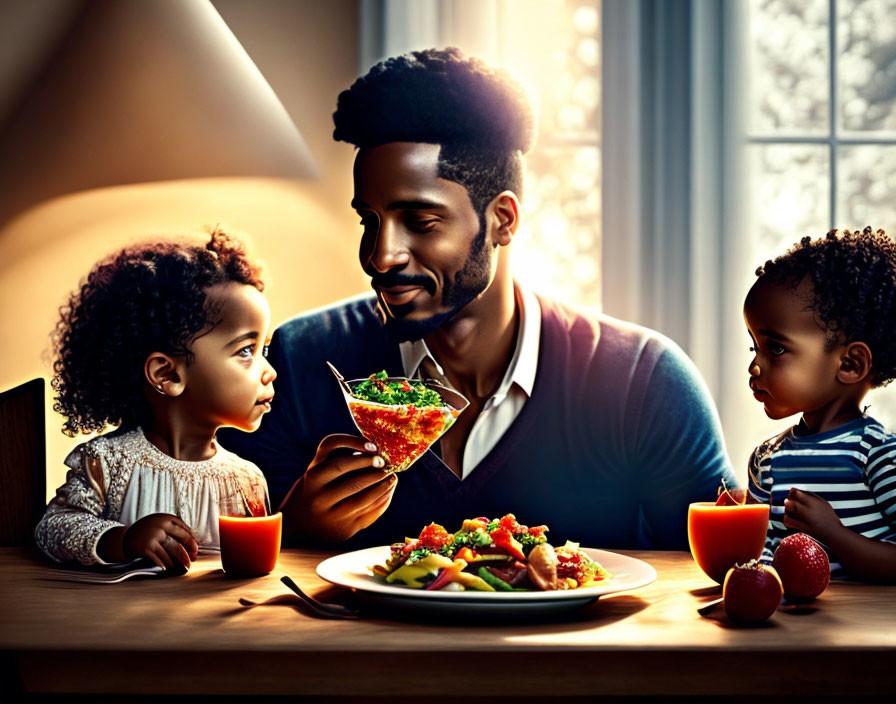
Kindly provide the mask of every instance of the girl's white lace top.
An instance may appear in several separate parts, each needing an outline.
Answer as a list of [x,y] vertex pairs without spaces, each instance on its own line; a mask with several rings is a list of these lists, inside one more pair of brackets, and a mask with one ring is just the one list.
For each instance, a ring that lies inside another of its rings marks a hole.
[[35,531],[36,542],[46,554],[57,561],[78,561],[84,564],[105,564],[95,550],[103,533],[114,527],[131,524],[144,516],[154,513],[169,513],[179,516],[192,530],[200,546],[217,548],[219,544],[218,521],[219,512],[231,513],[248,505],[265,507],[269,511],[267,485],[263,475],[256,465],[237,456],[218,445],[215,457],[201,461],[184,461],[171,458],[149,442],[141,428],[119,431],[95,438],[76,447],[64,461],[69,469],[66,481],[57,491]]

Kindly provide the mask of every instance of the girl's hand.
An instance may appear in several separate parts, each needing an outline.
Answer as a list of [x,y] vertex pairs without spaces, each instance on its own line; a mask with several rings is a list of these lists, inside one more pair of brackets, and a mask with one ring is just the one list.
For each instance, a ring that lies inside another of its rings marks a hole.
[[783,522],[786,527],[795,530],[806,533],[823,542],[829,542],[830,536],[843,529],[843,525],[830,504],[825,500],[813,493],[791,488],[784,502],[785,512]]
[[178,517],[172,514],[156,513],[143,517],[127,528],[122,539],[122,545],[125,557],[129,559],[144,557],[168,571],[181,574],[188,570],[192,560],[198,556],[198,544],[188,526]]

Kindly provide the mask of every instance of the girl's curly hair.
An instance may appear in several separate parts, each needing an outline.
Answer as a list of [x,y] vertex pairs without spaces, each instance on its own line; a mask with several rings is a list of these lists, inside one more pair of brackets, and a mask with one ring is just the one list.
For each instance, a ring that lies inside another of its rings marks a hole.
[[149,408],[143,396],[145,359],[155,350],[192,361],[189,345],[198,333],[213,324],[218,311],[206,303],[206,290],[215,285],[236,282],[264,290],[259,267],[250,261],[242,244],[216,228],[205,246],[171,242],[149,243],[127,247],[96,264],[80,287],[71,294],[51,335],[54,355],[52,387],[56,393],[53,409],[65,417],[62,432],[69,436],[103,430],[108,424],[132,427],[142,422]]
[[808,306],[826,328],[831,347],[836,341],[851,342],[860,341],[867,344],[872,353],[874,386],[884,386],[896,377],[896,337],[892,334],[896,327],[896,243],[883,231],[866,227],[862,232],[845,230],[840,234],[832,229],[825,237],[814,239],[805,237],[785,253],[757,269],[756,275],[773,282],[796,286],[806,275],[811,277],[815,294]]

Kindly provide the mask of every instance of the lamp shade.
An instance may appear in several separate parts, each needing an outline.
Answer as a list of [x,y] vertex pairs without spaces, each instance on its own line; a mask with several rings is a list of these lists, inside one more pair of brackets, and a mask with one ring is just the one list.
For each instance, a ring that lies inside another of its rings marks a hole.
[[316,169],[308,147],[280,101],[209,0],[87,0],[47,64],[0,127],[0,224],[31,205],[63,194],[100,187],[187,178],[234,176],[261,176],[290,179],[315,177]]

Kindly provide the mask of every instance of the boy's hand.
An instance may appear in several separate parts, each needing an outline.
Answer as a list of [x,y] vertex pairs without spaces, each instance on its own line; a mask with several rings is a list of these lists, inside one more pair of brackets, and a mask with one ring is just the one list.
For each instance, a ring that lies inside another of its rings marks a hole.
[[171,514],[157,513],[143,517],[127,528],[122,539],[123,552],[127,559],[144,557],[170,572],[182,574],[188,570],[192,560],[198,556],[198,544],[189,527],[178,517]]
[[785,512],[783,522],[786,527],[797,531],[806,533],[823,542],[828,542],[831,535],[842,529],[843,525],[830,504],[825,500],[813,493],[791,488],[784,502]]

